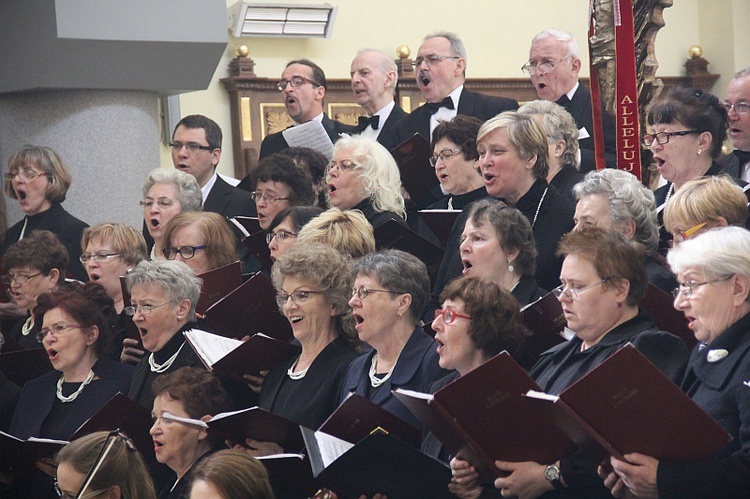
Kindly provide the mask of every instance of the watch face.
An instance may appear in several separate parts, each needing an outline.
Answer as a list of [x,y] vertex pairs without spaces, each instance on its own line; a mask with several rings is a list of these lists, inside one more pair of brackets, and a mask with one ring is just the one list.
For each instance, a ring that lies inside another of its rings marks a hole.
[[548,481],[554,481],[559,479],[559,474],[560,474],[558,466],[550,465],[545,468],[545,476]]

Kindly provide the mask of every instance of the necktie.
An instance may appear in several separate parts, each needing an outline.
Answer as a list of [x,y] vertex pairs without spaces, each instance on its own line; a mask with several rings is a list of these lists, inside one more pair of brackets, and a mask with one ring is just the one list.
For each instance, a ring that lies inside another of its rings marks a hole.
[[424,105],[430,114],[430,115],[434,115],[440,108],[444,107],[448,109],[455,109],[452,99],[449,97],[445,97],[442,101],[435,103],[425,103]]
[[379,115],[369,117],[365,116],[360,116],[358,119],[358,125],[357,130],[360,132],[367,128],[369,124],[373,130],[377,130],[379,127]]

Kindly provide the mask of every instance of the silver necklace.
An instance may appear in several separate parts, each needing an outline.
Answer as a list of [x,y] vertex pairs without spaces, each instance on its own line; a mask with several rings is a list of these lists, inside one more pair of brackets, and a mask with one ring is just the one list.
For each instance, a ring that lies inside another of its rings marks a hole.
[[673,193],[674,188],[674,184],[672,183],[669,188],[667,192],[667,194],[665,198],[664,205],[668,202],[670,198]]
[[543,202],[545,198],[548,191],[548,187],[546,187],[544,192],[536,209],[536,211],[533,220],[531,224],[531,228],[533,229],[537,220],[538,215]]
[[369,372],[370,383],[373,388],[377,388],[387,381],[391,376],[397,362],[398,357],[396,361],[384,377],[380,378],[376,375],[376,369],[378,354],[376,352],[372,359],[371,366]]
[[310,366],[300,371],[295,373],[294,371],[300,359],[299,356],[293,364],[287,371],[287,374],[291,380],[298,380],[304,378],[308,371]]
[[76,391],[69,396],[64,396],[62,392],[62,388],[64,380],[64,374],[60,377],[57,383],[57,388],[56,395],[59,400],[64,403],[68,403],[74,401],[78,397],[85,387],[93,380],[94,376],[93,370],[92,369]]
[[162,364],[157,364],[154,359],[154,353],[151,353],[148,360],[150,367],[151,371],[157,373],[162,373],[169,369],[172,365],[181,351],[185,344],[185,341],[183,343],[177,351],[177,352],[170,357]]
[[28,336],[32,329],[33,329],[34,325],[33,315],[29,316],[22,326],[22,328],[21,332],[23,336]]

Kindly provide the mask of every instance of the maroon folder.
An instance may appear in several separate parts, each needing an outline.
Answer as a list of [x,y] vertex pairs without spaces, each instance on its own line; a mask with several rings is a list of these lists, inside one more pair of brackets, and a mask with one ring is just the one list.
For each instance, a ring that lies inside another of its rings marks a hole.
[[417,201],[429,194],[431,190],[439,185],[434,169],[430,166],[429,160],[432,154],[432,149],[428,140],[421,135],[417,133],[395,147],[390,151],[399,167],[402,184],[413,200]]
[[21,387],[27,382],[53,370],[47,351],[43,348],[35,348],[37,349],[18,350],[0,354],[0,369],[10,381]]
[[286,450],[297,452],[303,450],[304,444],[298,424],[287,419],[258,407],[252,407],[243,410],[215,415],[208,423],[208,432],[238,444],[244,445],[245,440],[249,438],[256,441],[277,443]]
[[241,263],[237,261],[230,264],[217,268],[201,274],[197,276],[203,280],[200,297],[196,306],[196,313],[203,314],[214,304],[242,284]]
[[667,293],[651,284],[647,286],[646,294],[640,305],[649,315],[660,330],[667,331],[681,338],[686,345],[688,350],[692,350],[694,346],[698,343],[693,331],[688,327],[688,322],[682,311],[679,311],[674,308],[674,298],[671,294]]

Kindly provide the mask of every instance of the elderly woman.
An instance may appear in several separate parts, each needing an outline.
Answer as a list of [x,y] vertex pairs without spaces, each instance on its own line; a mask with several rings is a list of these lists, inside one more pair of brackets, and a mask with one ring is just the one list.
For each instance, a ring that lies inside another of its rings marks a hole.
[[175,260],[183,262],[198,275],[219,267],[231,264],[237,260],[234,235],[224,217],[216,213],[210,212],[186,212],[178,215],[168,222],[164,230],[164,244],[163,255],[168,260]]
[[143,208],[143,218],[148,233],[143,233],[149,246],[151,259],[163,259],[164,239],[164,231],[167,224],[172,218],[183,212],[196,211],[200,210],[203,202],[200,186],[193,175],[171,168],[156,168],[150,172],[143,187],[143,193],[144,199],[139,203]]
[[[682,377],[688,354],[684,343],[676,336],[657,330],[652,321],[637,307],[646,292],[647,280],[642,254],[621,234],[595,227],[567,234],[561,241],[560,253],[565,257],[560,277],[563,284],[553,291],[561,303],[568,327],[576,333],[573,338],[543,353],[530,373],[544,392],[556,395],[586,374],[625,344],[631,343],[674,381]],[[553,463],[524,462],[520,463],[498,462],[497,467],[508,475],[495,481],[495,487],[505,496],[536,497],[563,487],[568,497],[603,497],[607,492],[596,472],[598,461],[580,450]],[[464,461],[453,460],[454,479],[459,487],[464,487],[475,475]]]
[[670,198],[686,182],[703,176],[719,174],[723,169],[715,161],[721,154],[722,145],[727,136],[728,118],[726,109],[717,97],[697,89],[676,86],[650,108],[647,120],[652,133],[642,136],[643,145],[650,149],[656,167],[667,184],[657,189],[654,194],[657,206],[660,212],[663,206]]
[[[23,439],[36,437],[66,440],[86,421],[117,393],[126,391],[133,374],[133,368],[111,360],[104,355],[113,333],[111,327],[116,315],[112,301],[101,286],[89,282],[85,286],[73,284],[40,296],[35,310],[36,320],[43,326],[35,336],[45,349],[54,370],[26,383],[22,391],[11,424],[10,433]],[[28,497],[45,497],[52,488],[52,482],[40,474],[38,479],[17,486],[33,488]],[[26,497],[19,489],[16,497]]]
[[262,159],[258,164],[252,174],[252,184],[255,188],[251,193],[255,201],[260,227],[266,231],[278,212],[285,208],[292,206],[312,206],[315,202],[315,196],[312,185],[312,180],[307,172],[297,167],[292,159],[279,154],[275,154]]
[[[61,493],[60,497],[111,497],[123,499],[156,499],[156,494],[148,472],[141,457],[128,437],[119,433],[96,432],[69,443],[56,455],[57,471],[57,488]],[[86,477],[98,465],[86,489],[82,489]]]
[[671,292],[676,284],[674,276],[663,264],[663,258],[658,254],[659,236],[655,203],[653,193],[639,182],[634,175],[620,170],[607,169],[588,173],[583,181],[574,187],[574,194],[578,201],[575,214],[576,230],[591,226],[595,226],[608,230],[614,230],[623,234],[634,244],[641,246],[645,252],[645,264],[649,282],[666,292]]
[[64,246],[52,232],[44,230],[35,230],[10,247],[3,258],[3,268],[8,272],[1,277],[4,283],[9,284],[11,294],[20,309],[26,313],[26,317],[21,319],[10,332],[9,336],[15,340],[20,346],[26,349],[40,347],[35,337],[41,326],[34,316],[33,312],[40,294],[53,290],[58,283],[63,282],[68,262],[68,254]]
[[728,226],[737,226],[744,227],[747,222],[748,214],[747,197],[740,187],[729,177],[725,175],[705,177],[689,181],[671,198],[664,211],[664,226],[672,236],[672,245],[675,247],[686,240],[712,228]]
[[128,396],[143,406],[149,408],[153,405],[151,386],[155,380],[163,374],[173,372],[183,366],[201,366],[200,361],[188,345],[182,333],[194,326],[196,305],[200,294],[201,280],[194,275],[193,271],[182,262],[161,260],[153,262],[142,261],[128,274],[127,286],[130,293],[132,306],[125,308],[125,312],[132,317],[139,330],[140,337],[147,354],[137,365],[132,383],[128,391]]
[[353,311],[359,339],[372,347],[371,351],[355,359],[350,365],[341,395],[341,401],[351,392],[359,394],[392,413],[416,428],[422,428],[422,423],[399,401],[392,395],[391,390],[401,388],[425,392],[430,384],[449,373],[438,365],[437,343],[419,327],[419,318],[426,304],[429,288],[429,279],[425,265],[414,256],[398,250],[386,250],[366,255],[354,264],[354,289],[349,303]]
[[548,145],[548,160],[549,168],[546,179],[550,186],[554,187],[559,194],[574,202],[573,187],[583,179],[584,175],[577,170],[576,166],[578,162],[579,152],[578,128],[571,114],[561,106],[549,100],[536,100],[527,103],[520,107],[518,113],[532,116],[542,128],[547,137]]
[[[302,348],[301,353],[288,359],[269,372],[262,386],[258,406],[308,428],[318,428],[336,408],[349,364],[356,357],[354,320],[347,304],[351,291],[353,282],[349,260],[334,249],[322,244],[314,243],[294,246],[274,265],[272,274],[280,310],[290,322],[294,336]],[[247,445],[255,456],[284,452],[276,443],[247,441]]]
[[482,200],[471,205],[468,218],[464,227],[460,249],[462,263],[464,267],[463,275],[472,276],[497,284],[502,289],[511,293],[523,307],[543,296],[548,292],[538,287],[534,278],[536,251],[530,225],[527,219],[517,210],[500,201]]
[[355,209],[361,211],[373,227],[376,228],[393,218],[406,226],[404,197],[400,193],[401,183],[399,170],[395,161],[388,151],[375,140],[358,136],[338,140],[334,146],[333,159],[328,166],[327,174],[329,206],[345,210]]
[[331,208],[314,219],[301,230],[298,236],[298,240],[301,244],[322,243],[332,247],[343,254],[355,259],[375,251],[375,240],[372,226],[361,212],[354,210],[341,211],[337,208]]
[[136,228],[117,223],[104,223],[85,229],[81,242],[82,253],[79,259],[85,266],[90,281],[100,284],[113,301],[118,317],[114,326],[113,351],[119,357],[124,341],[128,336],[128,329],[132,320],[123,312],[124,302],[120,277],[125,276],[141,261],[147,258],[147,248],[146,243],[142,235]]
[[[25,145],[11,155],[8,162],[8,170],[5,174],[5,192],[13,199],[18,200],[20,208],[25,215],[23,219],[8,229],[6,233],[3,248],[3,254],[14,244],[35,230],[48,230],[55,234],[67,250],[68,255],[77,255],[83,231],[88,225],[67,212],[61,205],[72,182],[72,176],[60,156],[53,150],[47,147],[30,145]],[[79,261],[72,261],[69,270],[72,276],[80,280],[86,280],[86,273]]]
[[[471,277],[462,277],[449,284],[441,294],[442,308],[435,311],[435,317],[431,327],[436,331],[435,340],[438,346],[439,364],[442,368],[455,371],[444,378],[430,385],[429,392],[433,393],[449,383],[478,367],[505,349],[513,356],[521,354],[528,331],[523,322],[518,301],[509,293],[493,282]],[[447,451],[432,433],[424,432],[422,442],[422,451],[431,456],[447,463],[451,460]]]
[[218,379],[202,368],[183,367],[175,371],[159,378],[154,383],[152,389],[154,400],[152,414],[154,422],[150,432],[152,436],[157,461],[168,466],[177,476],[173,484],[160,492],[160,499],[181,499],[187,496],[190,489],[190,473],[193,467],[212,453],[225,447],[222,442],[207,434],[205,423],[215,415],[229,409],[229,398]]
[[243,452],[236,450],[221,450],[208,457],[195,467],[192,473],[193,480],[190,492],[190,499],[203,499],[207,498],[220,499],[275,499],[266,469],[261,462]]
[[475,118],[462,115],[458,115],[450,121],[440,122],[433,132],[431,145],[433,152],[430,162],[434,168],[442,189],[448,196],[429,207],[429,209],[452,209],[463,210],[469,203],[487,196],[483,179],[477,166],[478,155],[476,144],[476,138],[482,122]]
[[712,457],[700,462],[684,463],[662,461],[637,453],[625,455],[625,462],[612,458],[612,465],[620,480],[613,474],[604,481],[616,496],[681,498],[704,497],[747,497],[750,492],[750,439],[747,429],[750,424],[750,392],[746,382],[750,366],[750,234],[745,228],[728,227],[710,230],[684,242],[669,252],[668,262],[677,275],[680,285],[675,291],[675,308],[684,312],[700,344],[693,350],[681,388],[732,436],[733,440]]
[[283,209],[275,216],[268,229],[268,234],[266,234],[266,239],[270,252],[272,261],[275,262],[289,250],[295,243],[301,229],[310,221],[322,213],[322,209],[316,206],[296,206]]

